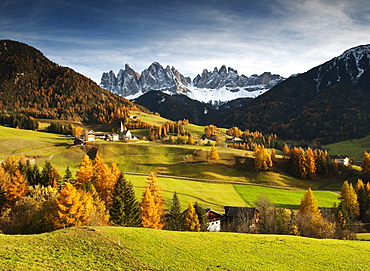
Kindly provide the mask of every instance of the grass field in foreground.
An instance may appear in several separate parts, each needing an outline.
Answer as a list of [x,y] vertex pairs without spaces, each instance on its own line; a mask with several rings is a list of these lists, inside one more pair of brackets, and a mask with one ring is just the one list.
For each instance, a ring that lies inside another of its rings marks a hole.
[[249,270],[368,270],[370,261],[367,254],[370,248],[370,242],[335,240],[323,240],[292,236],[274,235],[258,235],[227,233],[198,233],[165,231],[137,228],[103,227],[73,228],[37,235],[0,235],[0,243],[5,245],[0,246],[0,270],[177,270],[230,270],[234,271]]

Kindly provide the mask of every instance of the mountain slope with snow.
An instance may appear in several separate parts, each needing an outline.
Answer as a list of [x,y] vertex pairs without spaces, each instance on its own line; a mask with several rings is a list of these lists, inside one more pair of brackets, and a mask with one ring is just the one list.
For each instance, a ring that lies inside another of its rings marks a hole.
[[370,120],[370,45],[363,45],[347,50],[341,55],[330,60],[325,63],[306,72],[288,79],[269,90],[266,94],[254,99],[247,104],[232,110],[219,119],[215,124],[225,127],[237,126],[243,129],[257,129],[263,132],[275,133],[284,138],[294,139],[317,140],[325,143],[338,141],[365,136],[370,132],[368,124]]

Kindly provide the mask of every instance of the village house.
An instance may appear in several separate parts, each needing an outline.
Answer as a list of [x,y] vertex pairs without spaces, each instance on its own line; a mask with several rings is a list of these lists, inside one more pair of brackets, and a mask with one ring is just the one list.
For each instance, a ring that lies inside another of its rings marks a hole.
[[256,228],[259,218],[259,214],[256,208],[246,207],[242,207],[224,206],[225,214],[223,217],[221,227],[222,231],[241,232],[247,233],[248,232],[253,232]]
[[342,164],[346,166],[349,166],[350,164],[350,158],[346,155],[329,155],[331,161],[334,162],[334,161],[338,163],[338,164]]
[[212,232],[217,232],[221,231],[221,221],[223,217],[223,215],[217,212],[212,210],[209,208],[207,208],[204,217],[206,217],[208,222],[206,223],[208,224],[207,231]]

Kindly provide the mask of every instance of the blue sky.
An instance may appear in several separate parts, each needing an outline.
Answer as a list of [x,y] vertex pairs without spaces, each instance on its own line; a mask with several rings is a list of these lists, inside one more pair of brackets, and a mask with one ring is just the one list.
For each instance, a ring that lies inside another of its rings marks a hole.
[[111,70],[116,72],[127,63],[139,73],[154,61],[175,67],[184,75],[193,77],[204,69],[212,70],[223,65],[236,69],[239,73],[248,76],[268,71],[287,77],[294,73],[302,73],[339,55],[351,47],[370,43],[370,0],[254,0],[192,0],[188,1],[172,0],[147,1],[139,0],[70,1],[54,0],[2,0],[0,4],[0,39],[11,39],[26,43],[40,50],[51,60],[61,65],[70,67],[99,83],[103,72]]

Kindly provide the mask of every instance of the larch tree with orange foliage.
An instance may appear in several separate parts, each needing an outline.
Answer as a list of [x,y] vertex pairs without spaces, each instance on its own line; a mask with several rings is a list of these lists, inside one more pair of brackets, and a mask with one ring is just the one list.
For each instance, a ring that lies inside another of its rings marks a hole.
[[209,159],[213,161],[214,161],[219,159],[219,155],[217,150],[215,146],[213,145],[212,144],[211,150],[209,155]]
[[57,199],[55,205],[54,223],[57,228],[63,228],[83,225],[88,219],[83,201],[81,199],[81,195],[72,184],[67,182],[60,192],[60,194]]
[[192,231],[199,232],[201,229],[198,216],[192,202],[190,202],[184,219],[184,229],[187,231]]
[[142,225],[144,228],[161,229],[165,226],[164,225],[161,217],[161,213],[158,209],[156,204],[155,203],[154,197],[151,192],[149,186],[145,190],[142,201],[140,205],[140,216],[142,221]]
[[77,178],[76,179],[76,186],[77,188],[81,188],[85,187],[87,183],[91,181],[93,177],[93,166],[92,162],[89,157],[89,156],[85,154],[82,160],[81,164],[79,164],[79,169],[76,173]]
[[17,170],[10,176],[9,180],[3,187],[5,193],[6,199],[6,205],[10,206],[14,206],[16,202],[26,196],[28,191],[27,181],[26,180],[19,170]]
[[147,178],[149,186],[150,191],[154,198],[154,201],[158,210],[158,212],[163,223],[164,216],[165,212],[165,200],[162,195],[162,190],[157,179],[157,177],[152,171]]
[[95,179],[93,183],[99,196],[106,204],[108,210],[112,202],[112,194],[115,184],[117,180],[117,176],[112,173],[112,171],[104,161],[97,155],[95,159],[95,162],[93,166],[94,175],[93,179]]

